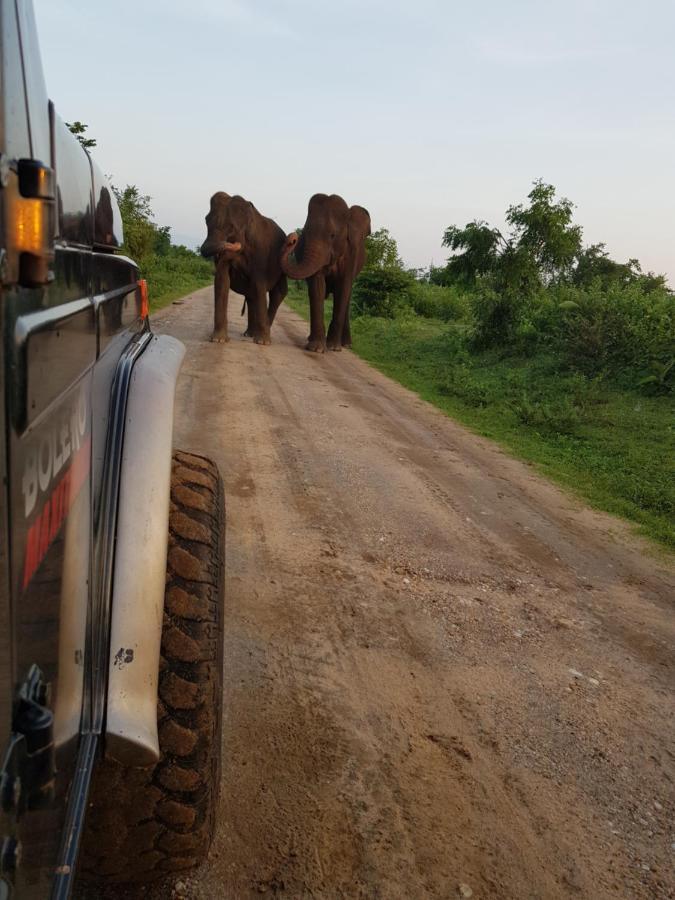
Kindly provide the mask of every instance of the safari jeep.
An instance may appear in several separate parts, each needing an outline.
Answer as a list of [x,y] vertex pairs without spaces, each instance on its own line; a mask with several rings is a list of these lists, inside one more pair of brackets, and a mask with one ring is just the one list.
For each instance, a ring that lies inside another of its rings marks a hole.
[[151,880],[194,865],[207,854],[212,834],[219,781],[222,673],[223,502],[220,475],[208,458],[172,451],[174,395],[184,349],[176,339],[151,333],[146,290],[135,263],[120,252],[123,237],[118,207],[101,171],[58,117],[45,91],[32,8],[25,0],[0,0],[0,657],[0,898],[68,898],[76,876],[110,883]]

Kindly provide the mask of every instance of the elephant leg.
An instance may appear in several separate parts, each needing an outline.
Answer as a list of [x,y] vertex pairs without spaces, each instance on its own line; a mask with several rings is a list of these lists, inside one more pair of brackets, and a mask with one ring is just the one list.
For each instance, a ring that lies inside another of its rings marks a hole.
[[334,293],[333,314],[328,333],[327,342],[327,348],[334,351],[341,351],[343,344],[343,339],[345,323],[348,322],[347,316],[351,293],[351,281],[346,280],[338,283],[335,287]]
[[253,337],[255,332],[255,302],[254,295],[250,294],[246,294],[246,300],[247,314],[248,318],[247,323],[247,327],[244,333],[244,337]]
[[351,296],[348,300],[346,310],[342,332],[342,346],[348,348],[352,347],[352,342],[350,326],[350,318]]
[[267,293],[263,285],[257,285],[255,292],[251,299],[249,308],[253,311],[254,318],[253,331],[253,341],[258,344],[268,345],[271,343],[270,332],[270,326],[267,314]]
[[310,333],[306,347],[307,350],[315,352],[324,352],[326,348],[326,341],[324,319],[324,304],[326,293],[325,277],[319,273],[307,279],[310,307]]
[[222,343],[229,341],[227,315],[230,281],[229,266],[221,264],[216,267],[214,282],[214,298],[215,302],[214,319],[214,329],[211,338],[212,341]]
[[281,303],[287,294],[287,280],[283,275],[270,291],[269,298],[268,318],[270,327],[272,326],[278,309]]

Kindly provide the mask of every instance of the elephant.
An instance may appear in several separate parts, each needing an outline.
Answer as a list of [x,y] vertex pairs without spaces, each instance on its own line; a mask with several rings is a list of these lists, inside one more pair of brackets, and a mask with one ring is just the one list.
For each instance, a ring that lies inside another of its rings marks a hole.
[[[286,275],[294,279],[303,279],[307,281],[310,305],[310,333],[306,347],[310,351],[323,352],[327,349],[338,351],[351,345],[349,314],[352,286],[365,261],[365,239],[371,232],[370,214],[361,206],[349,207],[341,196],[318,193],[310,198],[306,222],[300,236],[296,233],[289,234],[282,249],[281,266]],[[324,321],[324,300],[333,293],[333,314],[326,339]],[[293,250],[294,260],[289,257]]]
[[[280,266],[280,254],[285,242],[285,233],[273,220],[262,215],[252,203],[237,195],[231,196],[224,192],[216,192],[211,199],[209,212],[206,217],[207,237],[201,248],[202,257],[215,259],[214,297],[215,301],[214,328],[211,340],[218,343],[228,342],[227,306],[230,286],[235,291],[244,295],[248,313],[248,326],[245,334],[259,344],[270,344],[270,330],[278,308],[287,293],[287,279]],[[269,292],[269,308],[266,300]]]

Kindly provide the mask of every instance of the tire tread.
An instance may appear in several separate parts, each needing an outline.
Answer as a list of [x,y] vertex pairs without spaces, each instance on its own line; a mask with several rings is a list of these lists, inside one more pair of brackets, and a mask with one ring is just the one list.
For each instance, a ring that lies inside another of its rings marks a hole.
[[86,881],[103,879],[117,884],[153,881],[169,873],[195,867],[206,857],[212,840],[219,789],[222,716],[222,632],[224,561],[224,504],[221,478],[213,461],[198,455],[176,450],[172,462],[172,470],[166,591],[159,683],[158,717],[161,761],[146,769],[130,769],[105,759],[95,773],[83,839],[80,872]]

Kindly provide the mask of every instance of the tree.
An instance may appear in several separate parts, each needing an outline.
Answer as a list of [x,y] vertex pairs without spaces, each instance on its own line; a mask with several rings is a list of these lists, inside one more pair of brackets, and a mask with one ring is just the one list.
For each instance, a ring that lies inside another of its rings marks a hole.
[[581,250],[581,227],[572,223],[573,204],[565,198],[556,201],[554,187],[537,180],[528,196],[529,204],[509,206],[505,218],[511,230],[507,237],[484,221],[477,219],[461,228],[454,225],[447,227],[443,237],[443,245],[453,251],[442,274],[435,273],[434,279],[440,283],[460,283],[473,288],[481,278],[492,277],[495,289],[530,292],[542,284],[567,279]]
[[[556,199],[554,187],[537,180],[528,195],[528,203],[511,206],[507,209],[505,219],[511,230],[506,236],[483,220],[474,220],[462,228],[452,225],[444,232],[443,243],[454,253],[448,259],[442,278],[446,284],[459,283],[472,289],[472,305],[476,341],[484,346],[506,340],[516,331],[524,310],[543,286],[568,279],[581,248],[581,228],[572,222],[573,204],[565,198]],[[441,281],[439,274],[434,273],[434,280]]]
[[577,255],[576,263],[572,277],[572,283],[581,286],[589,286],[595,279],[599,279],[604,286],[612,282],[621,283],[627,283],[634,279],[636,273],[633,270],[633,265],[636,261],[632,260],[625,264],[621,264],[610,258],[602,242],[584,247]]
[[364,268],[368,270],[377,269],[403,269],[403,263],[398,254],[397,242],[386,228],[380,228],[366,238],[366,262]]
[[165,256],[169,253],[171,246],[171,241],[170,226],[155,226],[156,230],[154,252],[159,256]]
[[65,123],[69,129],[77,138],[81,145],[88,150],[98,145],[95,139],[83,136],[89,127],[80,121],[76,121],[72,123]]
[[529,206],[519,205],[508,207],[505,220],[514,228],[510,242],[531,255],[546,283],[563,279],[568,275],[581,248],[582,226],[572,225],[573,205],[566,197],[555,202],[555,187],[538,179],[528,195]]
[[443,237],[443,246],[449,247],[455,254],[448,259],[445,269],[446,283],[458,282],[470,286],[475,285],[477,278],[495,271],[498,263],[500,251],[505,245],[504,239],[498,230],[490,227],[485,221],[475,220],[464,227],[448,226]]
[[639,260],[632,258],[626,263],[620,263],[610,258],[603,243],[597,243],[584,248],[577,254],[576,262],[571,279],[574,284],[584,287],[589,287],[597,279],[605,289],[612,285],[625,285],[638,283],[647,292],[663,289],[667,289],[667,281],[665,275],[658,275],[652,272],[643,273]]
[[124,231],[125,246],[132,258],[139,260],[146,259],[154,254],[167,255],[170,244],[170,230],[169,226],[159,227],[152,221],[153,213],[150,205],[151,197],[147,195],[142,195],[136,185],[128,185],[122,190],[112,187],[120,209]]

